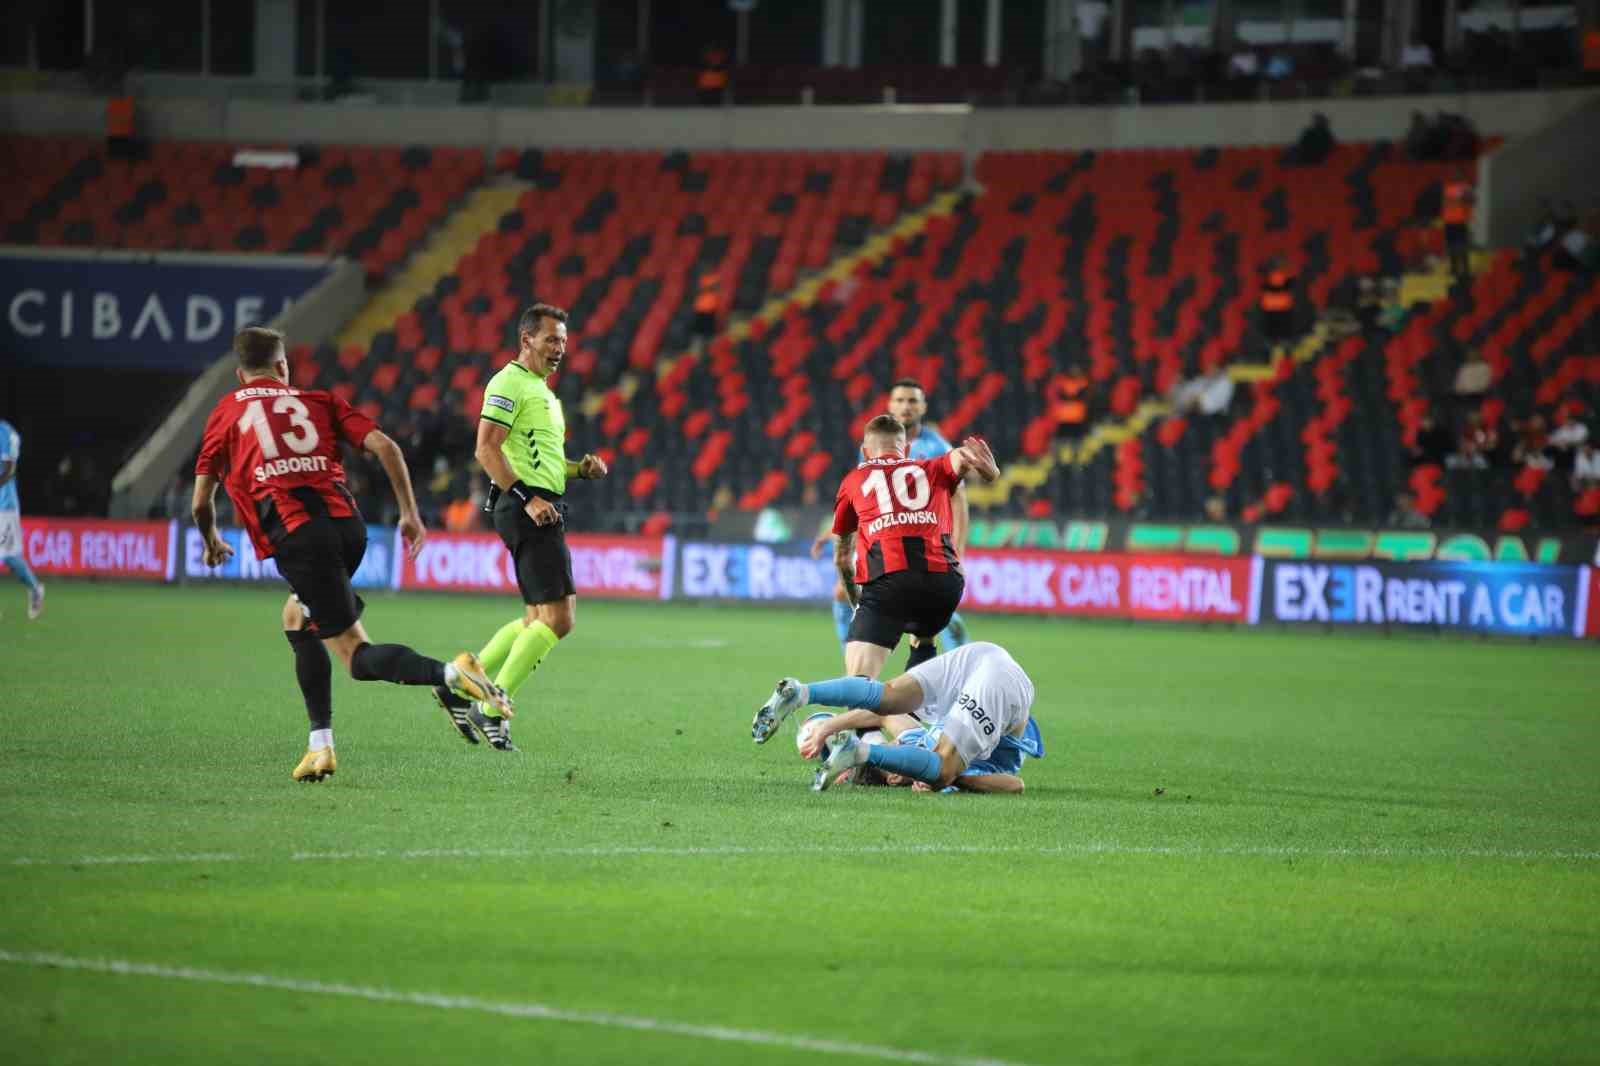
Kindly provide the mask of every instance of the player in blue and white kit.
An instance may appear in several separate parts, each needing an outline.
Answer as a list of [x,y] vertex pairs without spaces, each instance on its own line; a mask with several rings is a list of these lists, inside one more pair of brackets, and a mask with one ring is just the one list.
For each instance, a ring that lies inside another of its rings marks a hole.
[[[989,642],[974,642],[932,658],[885,684],[857,676],[803,684],[794,678],[784,678],[758,712],[752,725],[753,738],[769,735],[793,712],[810,704],[853,709],[813,723],[802,756],[818,755],[831,734],[844,736],[817,773],[813,788],[821,792],[849,772],[865,765],[913,779],[939,790],[956,783],[968,769],[993,761],[1008,736],[1021,747],[1038,741],[1038,731],[1029,729],[1035,693],[1032,681],[1006,650]],[[867,742],[857,738],[856,730],[879,730],[903,714],[939,731],[931,747]]]
[[[1021,773],[1024,757],[1043,758],[1045,753],[1036,720],[1030,716],[1022,736],[1003,736],[991,755],[968,764],[951,784],[943,788],[945,792],[965,791],[989,793],[1021,793],[1024,789]],[[901,732],[893,739],[897,745],[916,747],[935,752],[943,732],[942,727],[924,728],[920,726]],[[932,786],[892,772],[884,774],[885,784],[891,787],[910,785],[919,790],[932,791]]]
[[[932,426],[923,422],[927,407],[926,392],[916,379],[902,378],[891,384],[887,412],[898,421],[905,430],[907,442],[907,459],[922,460],[938,458],[953,450],[953,446]],[[958,557],[964,555],[969,524],[969,508],[965,488],[962,484],[951,497],[951,539]],[[852,619],[852,610],[841,585],[836,583],[832,607],[836,633],[841,646],[845,644]],[[959,647],[969,640],[964,620],[956,612],[938,639],[946,648]],[[915,665],[936,653],[935,645],[917,646],[914,642],[908,666]],[[814,559],[831,538],[831,534],[824,534],[814,542],[812,552]]]
[[8,422],[0,421],[0,561],[28,588],[28,616],[30,620],[38,618],[43,609],[44,589],[26,561],[22,534],[19,499],[15,480],[20,454],[20,435]]

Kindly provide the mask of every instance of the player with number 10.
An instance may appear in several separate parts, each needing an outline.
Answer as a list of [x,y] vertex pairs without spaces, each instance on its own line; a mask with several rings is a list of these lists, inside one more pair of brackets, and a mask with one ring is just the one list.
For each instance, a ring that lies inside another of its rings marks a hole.
[[[935,655],[934,637],[945,629],[965,590],[959,559],[951,540],[951,495],[964,479],[975,474],[992,483],[1000,474],[991,451],[983,440],[970,436],[961,446],[935,459],[913,460],[905,457],[906,433],[894,416],[880,415],[867,422],[862,445],[864,460],[842,480],[835,502],[835,561],[849,602],[854,609],[845,647],[846,672],[850,675],[875,678],[904,633],[918,639],[912,650],[912,667]],[[768,739],[778,724],[758,717],[751,732],[759,744]]]

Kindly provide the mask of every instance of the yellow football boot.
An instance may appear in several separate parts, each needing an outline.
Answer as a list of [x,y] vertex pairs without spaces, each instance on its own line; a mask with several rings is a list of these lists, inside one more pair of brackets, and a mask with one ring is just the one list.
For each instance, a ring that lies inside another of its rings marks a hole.
[[513,717],[512,703],[508,695],[488,678],[480,662],[474,654],[465,651],[458,654],[451,662],[447,671],[447,680],[452,691],[461,698],[485,703],[499,710],[505,718]]
[[325,748],[307,751],[292,772],[292,780],[315,783],[333,775],[338,767],[334,747]]

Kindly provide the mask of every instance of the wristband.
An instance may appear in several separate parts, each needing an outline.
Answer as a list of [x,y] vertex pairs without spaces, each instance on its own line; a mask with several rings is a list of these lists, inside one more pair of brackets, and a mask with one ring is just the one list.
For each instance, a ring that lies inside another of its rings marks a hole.
[[507,487],[505,491],[515,497],[519,502],[525,506],[534,498],[531,488],[519,479]]

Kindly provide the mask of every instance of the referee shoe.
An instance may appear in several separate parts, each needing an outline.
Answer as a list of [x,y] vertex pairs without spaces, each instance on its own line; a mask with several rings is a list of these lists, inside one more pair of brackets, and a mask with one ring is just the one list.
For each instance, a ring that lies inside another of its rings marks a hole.
[[469,743],[475,745],[480,743],[468,712],[472,706],[472,701],[457,696],[449,689],[443,686],[435,686],[431,691],[435,701],[446,714],[452,726],[461,737]]

